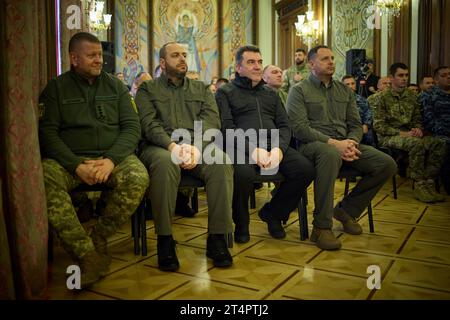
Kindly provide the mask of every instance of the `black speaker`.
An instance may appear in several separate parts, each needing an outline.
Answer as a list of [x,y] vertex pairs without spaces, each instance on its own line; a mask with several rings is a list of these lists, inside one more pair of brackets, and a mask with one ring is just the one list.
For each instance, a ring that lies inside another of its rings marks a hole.
[[115,72],[115,61],[114,44],[115,43],[111,42],[102,41],[103,59],[103,69],[105,72],[114,74]]
[[365,63],[366,59],[366,50],[364,49],[351,49],[346,52],[346,74],[349,75],[357,76],[358,75],[360,71],[360,67]]

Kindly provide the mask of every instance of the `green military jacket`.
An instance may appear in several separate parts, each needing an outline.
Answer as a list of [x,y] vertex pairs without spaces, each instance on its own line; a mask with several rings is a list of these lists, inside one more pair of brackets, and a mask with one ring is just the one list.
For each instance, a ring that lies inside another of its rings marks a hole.
[[50,81],[39,97],[41,112],[39,127],[39,137],[42,156],[56,160],[70,172],[74,172],[84,159],[103,156],[112,160],[116,166],[129,155],[134,153],[140,137],[140,128],[138,116],[132,105],[131,97],[126,86],[117,78],[102,71],[92,85],[74,71],[71,70]]
[[412,91],[407,88],[399,92],[394,91],[391,87],[386,90],[376,94],[375,98],[371,99],[371,103],[374,113],[374,128],[378,136],[392,136],[399,135],[400,131],[409,131],[413,128],[421,128],[421,117],[420,106],[417,100],[417,95]]
[[345,84],[333,79],[328,87],[312,74],[308,78],[292,88],[288,97],[286,107],[289,116],[290,126],[293,131],[295,137],[304,143],[319,141],[326,143],[331,138],[342,140],[349,139],[359,142],[362,137],[362,126],[360,117],[356,103],[355,95]]
[[[289,89],[301,81],[308,78],[310,71],[309,67],[306,61],[304,61],[300,66],[294,65],[290,67],[284,72],[283,77],[283,82],[281,87],[280,90],[285,92],[286,96],[289,93]],[[298,81],[293,80],[297,74],[301,76],[302,80]]]
[[[188,129],[192,139],[194,138],[194,121],[202,121],[202,134],[207,130],[213,128],[220,129],[220,115],[213,94],[205,86],[203,82],[189,79],[185,77],[181,86],[177,86],[163,74],[159,78],[143,83],[139,88],[136,95],[136,102],[139,112],[143,136],[146,141],[152,144],[167,148],[171,142],[179,142],[172,139],[171,136],[175,129]],[[203,147],[211,142],[206,141],[202,143]],[[190,144],[194,144],[193,139]]]

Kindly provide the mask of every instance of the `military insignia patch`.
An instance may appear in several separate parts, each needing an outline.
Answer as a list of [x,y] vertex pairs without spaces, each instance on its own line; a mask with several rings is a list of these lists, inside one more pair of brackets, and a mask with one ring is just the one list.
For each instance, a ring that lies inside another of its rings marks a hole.
[[138,113],[137,107],[135,103],[135,101],[133,97],[131,97],[131,102],[132,106],[136,113]]
[[39,118],[42,118],[44,116],[45,112],[45,104],[43,103],[39,103],[38,106],[38,112]]

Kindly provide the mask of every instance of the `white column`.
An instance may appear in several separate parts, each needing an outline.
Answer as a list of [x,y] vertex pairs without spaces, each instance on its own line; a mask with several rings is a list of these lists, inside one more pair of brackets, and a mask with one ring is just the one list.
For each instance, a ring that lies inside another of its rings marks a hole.
[[263,0],[258,2],[258,32],[259,48],[260,48],[264,63],[264,65],[271,64],[273,63],[272,50],[273,43],[272,42],[272,34],[273,30],[272,25],[272,7],[271,0]]
[[381,16],[381,57],[380,72],[380,76],[383,77],[387,75],[389,66],[386,64],[388,64],[387,59],[388,61],[388,20],[386,16]]
[[410,52],[411,56],[410,57],[411,65],[409,66],[410,70],[410,82],[418,84],[419,79],[417,79],[417,73],[418,51],[418,36],[419,4],[419,0],[412,0],[411,7],[412,11],[411,18],[411,39]]

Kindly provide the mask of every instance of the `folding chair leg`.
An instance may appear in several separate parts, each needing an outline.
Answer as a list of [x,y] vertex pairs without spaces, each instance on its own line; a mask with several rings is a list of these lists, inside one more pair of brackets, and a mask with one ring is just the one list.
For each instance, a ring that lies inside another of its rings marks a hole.
[[135,255],[139,255],[140,251],[139,238],[139,222],[138,211],[137,211],[133,213],[132,217],[132,221],[131,225],[132,229],[132,234],[134,241],[134,251]]
[[192,208],[195,213],[198,213],[198,190],[195,186],[191,200]]
[[396,175],[394,174],[392,179],[393,183],[393,189],[394,195],[394,199],[397,199],[397,188],[396,179]]
[[374,231],[373,217],[371,203],[369,203],[368,208],[368,212],[369,226],[370,232],[373,233]]
[[299,220],[300,238],[302,241],[308,238],[309,236],[308,232],[307,213],[307,206],[306,208],[307,202],[307,195],[306,190],[305,190],[300,200],[298,207]]
[[250,195],[250,207],[251,209],[255,209],[256,207],[256,192],[254,187],[253,186],[253,190],[251,194]]
[[140,221],[140,229],[141,242],[142,252],[142,256],[147,256],[147,246],[146,227],[146,220],[144,208],[144,204],[142,201],[138,208],[138,214]]

